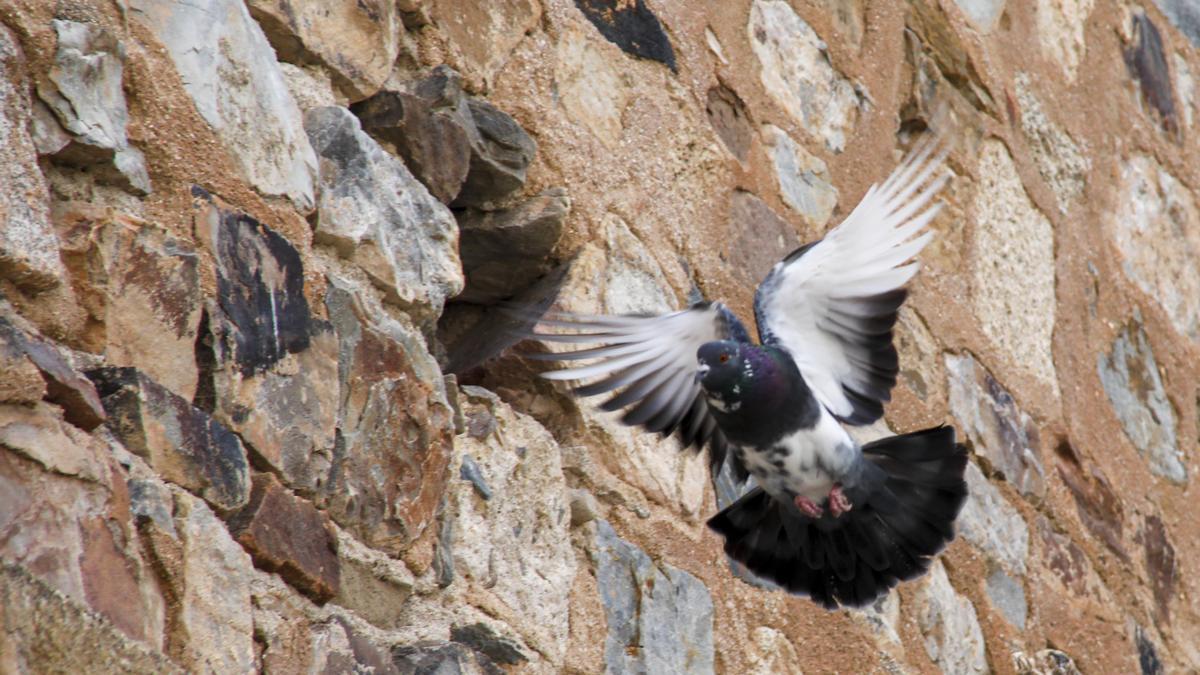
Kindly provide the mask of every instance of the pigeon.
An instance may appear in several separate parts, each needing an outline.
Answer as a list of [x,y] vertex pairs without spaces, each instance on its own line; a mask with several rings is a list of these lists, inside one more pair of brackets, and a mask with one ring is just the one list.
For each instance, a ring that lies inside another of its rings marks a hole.
[[583,345],[582,349],[528,355],[568,363],[569,367],[541,373],[547,379],[580,381],[573,391],[580,396],[611,394],[599,407],[622,412],[621,422],[667,436],[676,435],[685,448],[707,449],[714,477],[726,460],[741,484],[752,475],[756,486],[706,522],[724,541],[724,551],[754,574],[828,608],[869,606],[900,582],[920,576],[954,536],[954,522],[968,494],[963,475],[969,457],[950,426],[939,426],[858,445],[843,425],[866,426],[881,418],[899,373],[893,331],[908,283],[919,268],[915,258],[934,236],[926,227],[942,207],[932,201],[950,177],[941,169],[949,149],[937,133],[922,139],[883,183],[872,186],[851,213],[822,238],[799,248],[773,267],[754,293],[754,311],[760,342],[756,344],[735,314],[720,302],[699,302],[684,310],[660,315],[614,315],[546,314],[530,335],[539,341]]

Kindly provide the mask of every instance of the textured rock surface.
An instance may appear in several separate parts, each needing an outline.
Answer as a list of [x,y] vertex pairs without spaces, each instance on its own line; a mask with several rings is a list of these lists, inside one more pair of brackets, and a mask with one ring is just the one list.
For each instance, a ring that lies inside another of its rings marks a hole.
[[[500,673],[606,672],[1173,673],[1200,669],[1200,530],[1190,489],[1200,442],[1200,256],[1197,16],[1191,2],[1103,3],[1086,0],[840,0],[673,3],[660,0],[256,0],[23,2],[0,3],[0,398],[0,671]],[[861,439],[951,423],[971,449],[970,502],[932,570],[868,609],[830,613],[734,569],[703,522],[738,492],[674,442],[631,430],[537,374],[524,311],[661,312],[718,299],[750,320],[754,285],[789,250],[825,235],[931,126],[951,130],[950,182],[896,330],[901,372],[885,419],[860,433]],[[83,372],[115,376],[99,393]]]

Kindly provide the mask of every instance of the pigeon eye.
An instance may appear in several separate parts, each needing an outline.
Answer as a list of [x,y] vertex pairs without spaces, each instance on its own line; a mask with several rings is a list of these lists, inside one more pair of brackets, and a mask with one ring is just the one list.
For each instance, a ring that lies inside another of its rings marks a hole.
[[727,353],[722,353],[719,357],[719,362],[723,364],[724,364],[728,362],[730,357]]

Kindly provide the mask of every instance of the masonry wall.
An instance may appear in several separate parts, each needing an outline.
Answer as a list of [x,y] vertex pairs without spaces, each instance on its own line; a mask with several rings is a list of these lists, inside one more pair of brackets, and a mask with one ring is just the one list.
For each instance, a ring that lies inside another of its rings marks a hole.
[[[1200,102],[1200,13],[1187,0],[738,0],[688,3],[659,0],[134,0],[115,2],[13,0],[0,8],[0,672],[616,672],[1163,673],[1200,669],[1200,511],[1195,503],[1200,405]],[[940,109],[955,123],[954,178],[897,329],[902,373],[886,418],[863,437],[951,422],[971,446],[970,495],[956,539],[931,570],[868,610],[831,612],[738,576],[703,523],[732,492],[676,444],[630,430],[545,380],[513,344],[521,319],[497,304],[607,313],[674,310],[698,298],[721,299],[748,319],[754,285],[778,258],[836,224],[893,166]]]

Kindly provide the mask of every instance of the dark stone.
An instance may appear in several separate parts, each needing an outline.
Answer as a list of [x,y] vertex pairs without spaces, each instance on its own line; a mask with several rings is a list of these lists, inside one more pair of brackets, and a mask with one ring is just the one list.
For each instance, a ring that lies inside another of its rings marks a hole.
[[219,206],[210,194],[198,187],[193,187],[196,209],[209,217],[197,217],[197,238],[209,242],[215,258],[217,281],[217,302],[232,329],[228,334],[220,335],[216,345],[220,357],[233,358],[244,376],[264,371],[288,354],[298,353],[309,347],[312,318],[304,290],[304,277],[300,255],[290,242],[273,230],[246,214]]
[[332,464],[316,495],[319,506],[328,510],[333,519],[369,546],[398,556],[432,524],[446,483],[454,434],[453,412],[446,398],[443,376],[418,335],[385,318],[372,315],[352,288],[335,278],[330,278],[325,304],[338,338],[339,427]]
[[1148,637],[1140,626],[1135,628],[1135,639],[1138,652],[1138,661],[1142,675],[1163,675],[1165,670],[1158,655],[1157,650],[1152,640]]
[[1157,111],[1163,128],[1170,133],[1178,133],[1179,128],[1172,82],[1159,30],[1144,12],[1137,12],[1132,16],[1134,44],[1123,52],[1126,64],[1131,76],[1138,81],[1143,96],[1147,103]]
[[490,627],[482,623],[476,623],[467,626],[455,627],[451,628],[451,640],[470,647],[487,657],[495,663],[507,665],[514,665],[528,660],[525,654],[510,640],[495,634]]
[[340,566],[337,554],[336,538],[328,522],[328,517],[312,505],[289,492],[271,473],[255,474],[249,503],[229,520],[229,529],[234,538],[251,554],[256,566],[271,572],[279,573],[284,580],[319,603],[323,603],[337,594],[340,583]]
[[479,440],[483,440],[497,429],[497,423],[493,415],[486,411],[482,411],[475,413],[467,414],[467,433],[473,438]]
[[399,670],[387,651],[359,632],[341,615],[334,618],[342,628],[348,640],[354,660],[354,665],[352,669],[354,673],[370,673],[374,675],[398,675]]
[[439,65],[428,77],[411,84],[408,91],[386,90],[351,106],[351,110],[361,121],[364,130],[378,140],[392,145],[403,159],[405,164],[439,201],[449,204],[457,197],[471,167],[472,133],[469,110],[464,101],[459,74],[447,67]]
[[1144,550],[1146,567],[1149,574],[1153,594],[1157,604],[1161,619],[1170,622],[1170,602],[1175,597],[1178,578],[1175,550],[1169,538],[1165,525],[1157,515],[1147,517],[1141,534]]
[[1196,46],[1200,46],[1200,5],[1193,0],[1154,0],[1155,4],[1171,23]]
[[447,588],[454,580],[456,571],[454,562],[452,545],[453,537],[453,518],[443,518],[439,529],[434,558],[432,565],[435,572],[436,582],[440,588]]
[[72,368],[56,346],[36,336],[29,335],[0,316],[0,342],[6,343],[11,351],[24,355],[37,369],[45,383],[46,389],[45,400],[62,407],[65,421],[90,432],[105,421],[106,413],[96,389],[89,379]]
[[1122,545],[1123,514],[1122,501],[1103,472],[1097,466],[1089,465],[1085,470],[1082,459],[1067,442],[1058,445],[1056,452],[1060,460],[1057,467],[1060,476],[1074,498],[1079,518],[1090,533],[1101,541],[1123,561],[1130,562],[1130,557]]
[[706,109],[710,123],[728,150],[740,161],[746,162],[755,132],[743,102],[733,90],[723,84],[718,84],[708,90]]
[[485,101],[478,99],[468,99],[467,104],[474,130],[472,137],[470,167],[466,180],[457,198],[450,205],[454,207],[478,207],[485,208],[524,186],[527,168],[536,154],[536,143],[513,118]]
[[174,512],[173,497],[163,484],[157,481],[137,479],[129,479],[126,485],[129,494],[131,514],[140,522],[150,521],[163,531],[168,533],[173,537],[177,536],[174,524]]
[[729,268],[737,271],[749,287],[756,286],[770,271],[774,265],[799,246],[801,242],[793,226],[774,212],[769,206],[754,194],[741,190],[736,190],[731,197],[727,231],[730,235],[722,258]]
[[460,478],[471,482],[475,490],[481,498],[487,501],[491,499],[493,495],[492,491],[488,485],[476,461],[469,455],[464,455],[460,471]]
[[512,209],[488,212],[470,209],[459,212],[457,218],[460,230],[460,254],[467,284],[456,300],[484,304],[510,297],[526,289],[551,269],[549,257],[561,237],[564,221],[570,210],[570,201],[564,188],[551,188]]
[[392,656],[393,662],[401,675],[471,675],[475,673],[484,673],[484,675],[502,675],[504,671],[484,655],[464,645],[451,642],[441,643],[436,642],[411,645],[398,645],[392,648]]
[[670,41],[657,17],[646,5],[644,0],[636,0],[632,3],[627,0],[576,0],[575,4],[604,37],[631,55],[661,62],[669,67],[673,72],[677,72],[675,57]]
[[131,367],[106,367],[88,371],[87,375],[96,385],[108,418],[107,425],[129,450],[143,457],[165,479],[199,495],[221,514],[243,507],[249,497],[249,467],[246,452],[237,436],[207,414]]

